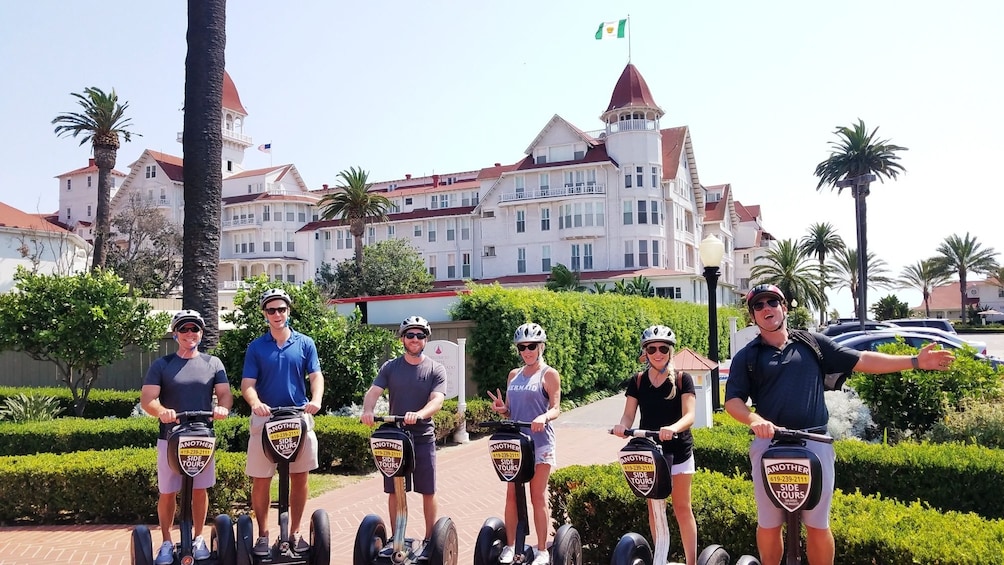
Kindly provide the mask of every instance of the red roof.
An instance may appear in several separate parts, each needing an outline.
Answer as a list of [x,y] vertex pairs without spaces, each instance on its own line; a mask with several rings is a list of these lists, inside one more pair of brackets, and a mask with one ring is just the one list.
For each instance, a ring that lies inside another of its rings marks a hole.
[[[60,178],[88,172],[98,173],[98,168],[95,164],[94,157],[90,158],[88,166],[82,167],[56,176],[55,178]],[[110,174],[122,177],[126,177],[127,175],[117,170],[113,169]]]
[[147,149],[147,153],[153,157],[154,159],[172,181],[179,182],[183,182],[183,158]]
[[47,215],[39,214],[30,214],[0,202],[0,227],[5,227],[53,232],[62,232],[66,231],[61,227],[53,224],[45,219]]
[[676,178],[680,163],[680,157],[685,147],[687,134],[687,126],[682,126],[660,130],[662,145],[663,179],[672,179]]
[[629,63],[624,69],[614,88],[607,111],[631,107],[641,107],[661,110],[655,102],[645,80],[633,64]]
[[224,70],[223,83],[222,108],[228,109],[236,111],[246,116],[248,113],[242,104],[237,90],[234,83],[228,73]]

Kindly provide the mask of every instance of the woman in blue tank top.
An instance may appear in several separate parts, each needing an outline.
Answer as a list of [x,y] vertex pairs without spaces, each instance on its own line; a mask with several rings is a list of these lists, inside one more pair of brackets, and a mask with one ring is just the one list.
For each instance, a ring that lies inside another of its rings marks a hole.
[[[531,433],[535,447],[535,473],[530,483],[530,499],[533,509],[533,518],[538,550],[532,565],[546,565],[550,562],[547,547],[549,520],[546,491],[550,473],[556,462],[554,430],[549,423],[560,414],[560,377],[558,372],[544,363],[543,356],[547,334],[539,324],[527,323],[516,329],[514,343],[524,366],[511,370],[508,376],[505,397],[498,388],[495,394],[488,393],[493,402],[492,410],[514,421],[532,422]],[[505,520],[508,541],[516,538],[517,517],[515,484],[509,483],[507,489]],[[499,559],[501,564],[513,563],[515,551],[513,545],[504,547]]]

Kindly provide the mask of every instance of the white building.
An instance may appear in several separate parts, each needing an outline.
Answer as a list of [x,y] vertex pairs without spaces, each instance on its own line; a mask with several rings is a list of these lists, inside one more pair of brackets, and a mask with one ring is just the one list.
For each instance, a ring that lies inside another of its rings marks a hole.
[[55,218],[49,218],[36,214],[29,214],[0,202],[0,292],[10,291],[14,284],[13,277],[18,267],[44,274],[73,274],[87,269],[91,247],[84,239],[68,229],[55,223]]

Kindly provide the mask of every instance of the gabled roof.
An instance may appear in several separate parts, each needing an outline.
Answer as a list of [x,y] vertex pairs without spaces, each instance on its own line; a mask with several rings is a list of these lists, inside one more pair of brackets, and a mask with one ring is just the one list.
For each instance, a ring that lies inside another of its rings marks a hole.
[[[941,286],[932,288],[928,303],[931,310],[953,310],[960,307],[962,302],[960,286],[960,281],[954,281]],[[995,279],[986,279],[982,281],[967,281],[967,288],[973,288],[981,283],[996,286]],[[978,305],[979,299],[966,297],[966,305]],[[911,308],[924,310],[924,303],[922,298],[918,305]]]
[[735,201],[736,210],[739,216],[740,222],[759,222],[761,212],[760,209],[760,205],[755,205],[745,206],[739,201]]
[[0,227],[30,230],[35,230],[51,232],[67,232],[67,230],[46,220],[47,215],[41,214],[33,214],[27,213],[1,202],[0,203]]
[[690,372],[698,372],[709,371],[719,364],[702,355],[684,347],[676,351],[673,356],[673,365],[676,370]]
[[[147,149],[143,152],[155,160],[160,168],[165,172],[169,179],[175,182],[183,182],[183,159],[180,157]],[[143,155],[141,154],[140,158],[129,167],[133,168],[142,159]]]
[[226,70],[224,70],[223,83],[222,107],[239,113],[247,117],[248,113],[242,104],[237,90],[233,81]]
[[661,130],[662,146],[663,180],[675,179],[679,169],[681,156],[685,152],[687,157],[688,169],[694,194],[694,201],[698,211],[704,211],[704,194],[698,177],[694,153],[688,126],[680,126]]
[[573,133],[577,137],[591,147],[597,143],[597,140],[579,128],[555,114],[541,130],[524,152],[526,155],[532,155],[534,150],[545,134],[555,127],[563,126]]
[[[83,167],[58,175],[53,178],[61,178],[74,175],[91,172],[97,174],[99,171],[95,163],[95,159],[90,157],[88,166]],[[121,177],[126,177],[127,175],[120,171],[113,169],[110,174]]]
[[643,77],[633,64],[628,63],[618,80],[615,86],[606,112],[619,109],[636,107],[657,110],[660,116],[664,113],[656,103]]

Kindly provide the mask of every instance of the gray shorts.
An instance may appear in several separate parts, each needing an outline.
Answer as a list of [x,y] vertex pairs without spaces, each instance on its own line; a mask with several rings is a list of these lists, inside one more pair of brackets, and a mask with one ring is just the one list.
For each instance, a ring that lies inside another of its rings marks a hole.
[[[415,465],[413,475],[406,478],[406,489],[422,494],[435,494],[436,490],[436,446],[434,442],[414,443]],[[384,492],[389,494],[394,492],[394,479],[384,477]]]
[[[246,471],[247,475],[254,478],[271,478],[276,474],[277,464],[271,461],[265,453],[262,444],[262,433],[265,423],[271,416],[258,416],[252,414],[250,422],[250,436],[247,454]],[[304,444],[301,448],[295,460],[290,465],[288,470],[292,473],[304,473],[318,468],[318,446],[317,437],[314,431],[314,420],[312,415],[303,413],[308,431],[306,435],[302,440]]]
[[[835,452],[833,445],[814,441],[806,441],[806,447],[818,456],[822,470],[822,485],[819,502],[812,510],[802,510],[801,519],[806,526],[818,529],[828,529],[830,511],[834,487],[834,474]],[[785,521],[786,512],[776,507],[767,492],[763,482],[760,460],[763,454],[770,447],[770,440],[755,438],[750,448],[750,456],[755,498],[758,511],[758,524],[761,528],[770,529],[780,527]]]
[[[179,492],[182,486],[182,476],[171,468],[168,462],[168,440],[158,439],[157,446],[158,489],[161,494],[171,494]],[[213,457],[205,469],[193,478],[193,489],[205,489],[215,485],[215,457]]]

